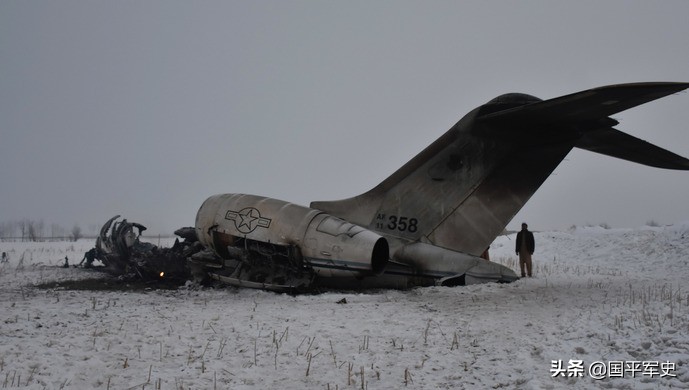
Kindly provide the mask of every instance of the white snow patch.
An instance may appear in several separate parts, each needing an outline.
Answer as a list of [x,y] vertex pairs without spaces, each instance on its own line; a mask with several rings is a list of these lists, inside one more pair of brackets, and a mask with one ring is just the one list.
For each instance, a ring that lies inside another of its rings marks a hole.
[[[74,291],[60,289],[44,290],[31,287],[38,283],[95,277],[92,271],[59,267],[66,255],[74,265],[94,243],[86,240],[75,243],[0,243],[0,250],[10,253],[10,263],[0,264],[0,388],[20,389],[228,389],[278,388],[287,389],[401,389],[522,388],[526,389],[591,388],[687,388],[689,384],[689,288],[684,288],[689,272],[689,222],[671,226],[630,229],[577,228],[569,232],[536,232],[535,277],[508,284],[492,284],[452,288],[430,287],[403,291],[387,290],[292,296],[254,290],[181,288],[175,291],[154,290],[141,292]],[[595,361],[652,361],[674,363],[673,375],[661,378],[640,375],[594,380],[585,372],[583,377],[552,377],[552,360],[562,360],[566,369],[570,359],[583,360],[585,368]],[[491,245],[491,258],[516,270],[518,266],[514,252],[514,235],[500,237]]]

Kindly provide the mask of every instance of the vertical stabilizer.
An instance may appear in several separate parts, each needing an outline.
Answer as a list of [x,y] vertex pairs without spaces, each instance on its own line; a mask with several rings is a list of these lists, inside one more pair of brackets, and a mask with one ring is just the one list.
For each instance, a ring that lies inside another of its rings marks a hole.
[[[331,202],[313,202],[311,206],[368,228],[405,241],[420,241],[462,252],[478,255],[489,245],[570,150],[571,145],[544,148],[540,145],[527,153],[520,153],[525,147],[517,147],[514,139],[500,141],[496,136],[482,135],[476,125],[476,118],[482,111],[478,109],[471,112],[437,140],[372,190],[353,198]],[[523,171],[529,175],[519,175]]]
[[601,87],[544,101],[529,95],[514,93],[502,95],[469,113],[447,132],[376,187],[361,195],[340,201],[314,202],[310,206],[397,239],[401,243],[418,241],[474,255],[481,254],[500,233],[574,146],[648,165],[674,169],[689,169],[689,160],[612,129],[617,123],[610,115],[687,88],[688,83],[637,83]]

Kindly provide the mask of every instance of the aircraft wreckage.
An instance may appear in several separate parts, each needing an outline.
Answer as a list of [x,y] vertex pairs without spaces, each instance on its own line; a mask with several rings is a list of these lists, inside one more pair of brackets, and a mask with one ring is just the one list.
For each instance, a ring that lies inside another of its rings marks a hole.
[[97,243],[98,254],[108,268],[118,272],[132,272],[142,275],[154,275],[165,267],[193,274],[196,280],[210,278],[235,286],[285,291],[327,286],[350,288],[398,288],[433,285],[459,285],[488,282],[510,282],[519,278],[511,269],[479,257],[574,147],[642,164],[665,169],[689,170],[689,160],[615,129],[618,122],[610,115],[689,88],[689,83],[669,83],[659,82],[612,85],[545,100],[519,93],[501,95],[470,112],[438,139],[373,189],[359,196],[338,201],[314,202],[308,207],[262,196],[239,194],[213,195],[203,203],[197,213],[195,228],[183,231],[186,240],[167,252],[139,243],[133,229],[143,229],[139,224],[108,221]]
[[172,248],[162,248],[140,240],[141,233],[146,230],[146,226],[133,222],[129,222],[125,219],[117,221],[120,216],[116,215],[110,219],[103,225],[97,238],[95,247],[88,251],[79,265],[89,268],[93,266],[96,260],[100,261],[107,272],[128,279],[138,279],[147,281],[158,280],[181,283],[189,279],[188,257],[205,253],[212,257],[212,253],[206,250],[198,242],[193,228],[182,228],[175,231],[176,235],[184,239],[181,243],[178,238]]

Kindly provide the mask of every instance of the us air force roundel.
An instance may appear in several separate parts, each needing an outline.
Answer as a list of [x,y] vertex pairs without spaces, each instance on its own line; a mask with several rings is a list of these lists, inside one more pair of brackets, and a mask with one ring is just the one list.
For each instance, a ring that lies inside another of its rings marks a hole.
[[259,210],[252,207],[248,207],[236,212],[237,211],[228,210],[225,216],[225,219],[233,221],[235,226],[238,231],[244,234],[248,234],[254,231],[258,227],[269,228],[272,219],[261,217]]

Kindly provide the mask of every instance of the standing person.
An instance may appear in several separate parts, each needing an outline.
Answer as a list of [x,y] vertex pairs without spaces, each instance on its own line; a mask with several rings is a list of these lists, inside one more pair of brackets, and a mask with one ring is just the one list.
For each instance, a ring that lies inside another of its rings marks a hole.
[[[522,230],[517,234],[516,241],[516,253],[519,257],[520,268],[522,277],[527,276],[532,277],[532,255],[535,249],[535,240],[532,232],[528,230],[528,226],[525,222],[521,224]],[[526,267],[526,274],[525,271],[525,265]]]

